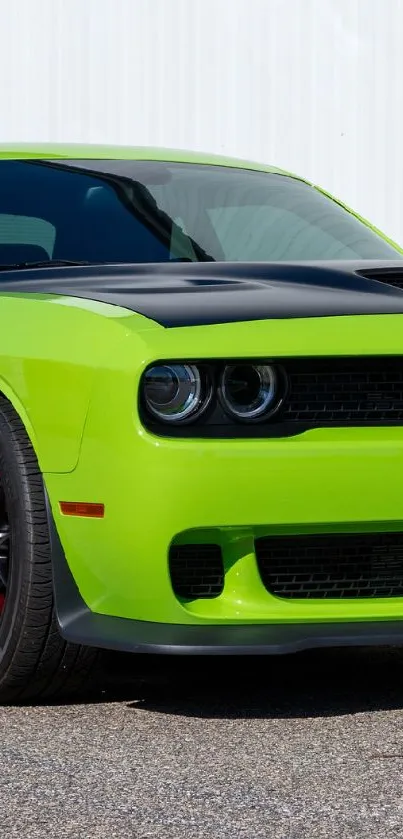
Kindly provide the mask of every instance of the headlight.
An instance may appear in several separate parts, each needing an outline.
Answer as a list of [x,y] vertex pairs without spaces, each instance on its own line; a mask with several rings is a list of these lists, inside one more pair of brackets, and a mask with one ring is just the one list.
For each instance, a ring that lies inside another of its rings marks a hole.
[[176,423],[194,419],[202,412],[210,401],[212,388],[205,374],[197,366],[189,364],[164,364],[151,367],[145,373],[143,381],[143,397],[146,409],[158,420],[170,423]]
[[220,379],[219,394],[220,400],[226,412],[233,417],[239,420],[250,421],[264,419],[279,406],[279,392],[277,375],[275,368],[269,365],[246,364],[229,365],[225,367]]

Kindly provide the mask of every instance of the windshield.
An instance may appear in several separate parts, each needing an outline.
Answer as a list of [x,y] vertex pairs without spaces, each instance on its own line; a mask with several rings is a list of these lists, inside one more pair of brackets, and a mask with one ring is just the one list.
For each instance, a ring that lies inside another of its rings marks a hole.
[[119,160],[51,161],[23,160],[1,160],[0,165],[0,265],[47,260],[154,263],[178,260],[205,261],[272,261],[362,259],[400,259],[403,255],[337,203],[303,182],[289,176],[211,165]]

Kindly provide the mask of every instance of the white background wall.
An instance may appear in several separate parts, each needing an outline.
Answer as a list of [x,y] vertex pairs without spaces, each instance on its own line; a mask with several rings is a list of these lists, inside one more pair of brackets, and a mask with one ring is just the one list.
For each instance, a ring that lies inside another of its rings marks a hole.
[[302,174],[329,189],[403,244],[403,0],[0,0],[0,141],[72,141],[163,145],[225,153],[269,162]]

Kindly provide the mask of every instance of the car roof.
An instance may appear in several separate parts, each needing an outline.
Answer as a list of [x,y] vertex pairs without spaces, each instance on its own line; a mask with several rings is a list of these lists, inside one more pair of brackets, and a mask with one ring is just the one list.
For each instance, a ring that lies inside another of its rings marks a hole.
[[88,144],[20,143],[10,143],[8,144],[0,144],[0,159],[85,159],[115,159],[175,162],[217,165],[276,173],[286,175],[291,174],[276,167],[252,161],[213,154],[176,149],[153,147],[137,147],[129,146]]

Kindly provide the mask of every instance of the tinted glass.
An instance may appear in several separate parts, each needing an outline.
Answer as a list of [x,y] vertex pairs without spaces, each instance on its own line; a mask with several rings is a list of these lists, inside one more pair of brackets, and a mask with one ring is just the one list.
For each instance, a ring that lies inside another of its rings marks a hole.
[[254,261],[342,259],[400,259],[400,253],[338,204],[302,182],[287,176],[208,165],[116,160],[86,161],[38,161],[2,160],[0,164],[0,264],[49,258],[58,259],[118,262],[162,262],[180,259],[230,261]]

